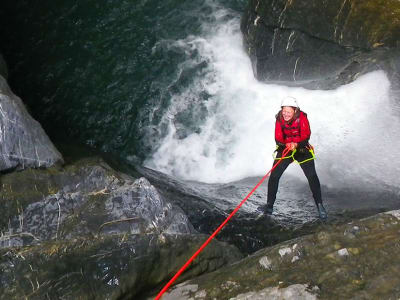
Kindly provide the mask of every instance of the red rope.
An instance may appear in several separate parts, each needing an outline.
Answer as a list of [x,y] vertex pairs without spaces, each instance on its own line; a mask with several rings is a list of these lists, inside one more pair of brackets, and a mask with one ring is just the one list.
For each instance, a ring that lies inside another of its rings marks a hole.
[[203,244],[193,255],[180,269],[174,276],[163,288],[158,294],[154,300],[159,300],[162,296],[173,283],[185,270],[190,264],[200,253],[211,241],[219,232],[234,215],[240,208],[248,199],[254,192],[278,165],[290,150],[287,147],[283,152],[281,157],[275,164],[271,169],[258,183],[240,203],[226,219]]

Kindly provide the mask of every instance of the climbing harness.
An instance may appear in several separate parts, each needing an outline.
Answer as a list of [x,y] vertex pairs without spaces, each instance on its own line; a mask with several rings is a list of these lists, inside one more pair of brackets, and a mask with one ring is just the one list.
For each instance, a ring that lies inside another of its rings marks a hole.
[[[163,288],[157,295],[154,300],[159,300],[162,296],[175,281],[185,270],[190,264],[200,253],[211,241],[235,214],[254,192],[263,182],[279,164],[284,158],[278,158],[278,160],[268,172],[257,184],[224,221],[212,234],[203,244],[192,256],[179,270],[167,284]],[[282,157],[285,157],[290,150],[287,148],[282,152]]]
[[[302,161],[298,162],[300,161],[296,160],[294,156],[297,151],[297,149],[294,149],[291,154],[291,155],[286,156],[282,153],[282,159],[284,159],[292,158],[295,163],[301,164],[315,159],[314,147],[310,145],[310,146],[306,148],[310,153],[311,155],[311,157]],[[273,156],[274,160],[278,160],[281,159],[281,158],[276,158],[277,154],[278,146],[277,148],[274,152],[272,156]]]

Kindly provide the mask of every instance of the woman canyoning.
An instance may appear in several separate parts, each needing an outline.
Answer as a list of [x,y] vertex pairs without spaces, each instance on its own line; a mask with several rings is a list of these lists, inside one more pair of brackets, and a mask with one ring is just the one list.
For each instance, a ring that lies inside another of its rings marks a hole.
[[311,132],[309,123],[306,113],[300,110],[297,100],[292,97],[287,97],[282,100],[281,109],[276,116],[275,131],[275,140],[277,145],[275,162],[281,158],[285,148],[290,151],[282,160],[272,172],[269,179],[268,184],[267,204],[259,208],[261,212],[268,215],[272,215],[280,178],[289,165],[294,161],[298,163],[302,169],[308,181],[320,218],[323,220],[327,219],[327,213],[322,203],[321,189],[319,179],[316,172],[314,160],[315,156],[312,147],[309,143]]

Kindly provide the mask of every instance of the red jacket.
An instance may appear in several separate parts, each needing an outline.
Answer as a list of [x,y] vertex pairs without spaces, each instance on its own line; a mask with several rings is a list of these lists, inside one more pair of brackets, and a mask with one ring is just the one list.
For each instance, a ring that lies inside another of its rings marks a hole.
[[275,139],[278,145],[280,144],[284,144],[292,142],[300,144],[297,147],[305,147],[308,143],[311,133],[309,122],[306,113],[301,111],[295,115],[294,119],[289,123],[284,121],[284,120],[280,112],[277,116],[275,127]]

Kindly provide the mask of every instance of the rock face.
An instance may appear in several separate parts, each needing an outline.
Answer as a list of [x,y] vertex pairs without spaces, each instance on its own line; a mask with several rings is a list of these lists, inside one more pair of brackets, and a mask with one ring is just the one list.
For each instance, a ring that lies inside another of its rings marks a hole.
[[[27,295],[31,299],[111,299],[125,296],[136,300],[139,293],[155,287],[164,281],[170,279],[187,260],[200,246],[206,237],[202,235],[123,235],[116,235],[102,236],[96,239],[92,238],[80,238],[67,241],[54,241],[31,247],[2,249],[0,253],[0,299],[24,299]],[[216,241],[211,243],[204,252],[184,275],[183,280],[211,271],[241,258],[237,248]],[[129,291],[125,291],[125,286],[130,286]]]
[[[5,205],[5,213],[2,217],[4,234],[0,241],[1,247],[24,246],[39,243],[50,240],[63,240],[90,235],[130,233],[128,234],[189,234],[195,232],[182,210],[166,201],[162,198],[154,187],[144,178],[134,179],[124,174],[114,171],[103,161],[89,160],[81,162],[83,166],[71,165],[64,170],[51,169],[51,174],[47,171],[29,170],[3,177],[2,181],[4,189],[1,197]],[[20,204],[14,208],[14,201]]]
[[400,268],[400,253],[398,249],[400,241],[400,211],[393,211],[365,219],[354,221],[344,225],[323,227],[316,233],[279,244],[275,246],[261,250],[239,262],[221,269],[217,271],[183,283],[171,289],[165,299],[276,299],[397,299],[400,295],[400,279],[398,275]]
[[[6,174],[0,178],[2,189],[0,196],[2,207],[0,211],[0,299],[20,299],[30,295],[31,299],[95,299],[109,299],[114,295],[128,295],[133,297],[145,290],[150,289],[171,278],[208,237],[196,233],[182,210],[164,199],[152,185],[143,177],[137,178],[115,171],[101,159],[92,157],[78,160],[61,168],[32,169]],[[206,272],[213,271],[225,264],[239,260],[242,256],[236,247],[215,241],[211,244],[205,253],[199,257],[182,279],[188,279]],[[125,292],[124,286],[130,286],[129,290]]]
[[[208,189],[213,189],[208,185],[199,190],[192,185],[180,181],[167,175],[146,168],[136,167],[137,171],[151,182],[165,199],[178,206],[185,212],[196,231],[209,235],[213,233],[218,227],[235,208],[243,198],[257,183],[258,179],[242,186],[238,184],[237,188],[230,184],[219,186],[213,195],[201,193]],[[257,213],[253,211],[246,211],[246,207],[242,207],[217,236],[218,240],[234,245],[239,248],[242,253],[248,254],[271,245],[309,233],[314,231],[318,224],[315,219],[304,216],[294,218],[290,215],[275,216],[271,218],[264,216],[257,219]],[[231,203],[216,197],[214,199],[215,194],[221,194],[235,200]],[[258,191],[263,199],[266,199],[266,195],[264,195],[260,188]],[[313,212],[316,209],[312,206]],[[251,198],[248,202],[253,201]]]
[[248,52],[251,58],[255,75],[259,80],[269,82],[282,82],[286,84],[297,85],[313,88],[333,88],[352,81],[360,75],[373,70],[384,69],[392,79],[398,79],[399,70],[400,2],[393,0],[388,1],[374,0],[361,1],[355,0],[312,1],[300,0],[251,0],[243,17],[241,27],[244,37],[245,48]]
[[43,130],[40,124],[31,117],[20,99],[13,94],[4,78],[0,76],[0,170],[17,169],[23,169],[29,167],[48,167],[63,161],[61,154],[57,150],[51,142]]

